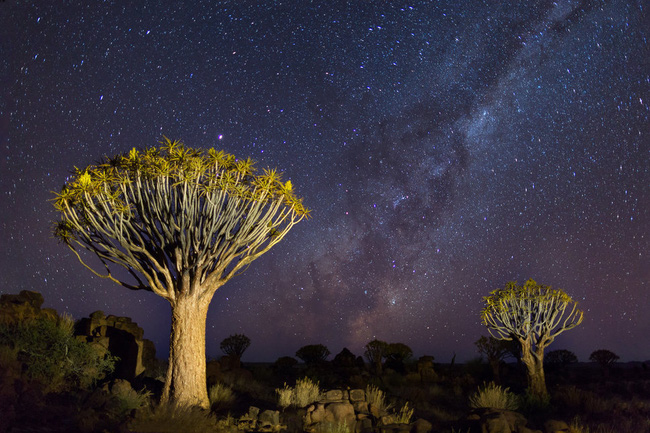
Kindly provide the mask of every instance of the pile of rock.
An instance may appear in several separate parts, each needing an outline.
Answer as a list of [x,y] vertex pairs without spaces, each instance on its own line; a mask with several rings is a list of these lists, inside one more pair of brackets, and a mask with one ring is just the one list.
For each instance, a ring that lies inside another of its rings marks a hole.
[[152,341],[143,338],[144,331],[128,317],[119,317],[112,315],[107,316],[101,311],[96,311],[87,318],[80,319],[75,326],[75,333],[80,339],[110,352],[121,359],[116,364],[114,377],[131,381],[148,370],[153,371],[156,365],[155,352],[155,347]]
[[0,297],[0,322],[7,323],[18,323],[33,319],[50,319],[56,321],[59,317],[56,311],[50,308],[41,309],[44,299],[41,293],[32,291],[23,290],[18,294],[2,294]]
[[424,420],[418,420],[410,424],[398,423],[394,415],[382,412],[380,408],[367,401],[365,390],[360,389],[350,390],[331,390],[324,393],[320,401],[309,406],[303,420],[303,431],[308,432],[314,432],[326,430],[327,425],[336,426],[345,425],[349,431],[362,433],[378,431],[385,432],[409,432],[426,433],[430,431],[432,427],[430,423]]

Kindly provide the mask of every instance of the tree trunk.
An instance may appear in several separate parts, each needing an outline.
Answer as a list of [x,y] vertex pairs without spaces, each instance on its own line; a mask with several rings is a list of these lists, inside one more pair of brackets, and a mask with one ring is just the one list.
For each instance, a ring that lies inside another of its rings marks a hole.
[[198,296],[186,295],[179,295],[172,307],[172,315],[169,363],[162,399],[162,403],[169,403],[179,406],[199,406],[203,408],[209,408],[209,401],[207,391],[205,343],[205,330],[207,313],[210,302],[210,296],[202,299]]
[[545,380],[545,376],[543,366],[543,347],[540,355],[540,351],[539,347],[536,354],[531,347],[522,343],[522,360],[527,368],[528,384],[530,394],[542,400],[546,399],[548,395]]

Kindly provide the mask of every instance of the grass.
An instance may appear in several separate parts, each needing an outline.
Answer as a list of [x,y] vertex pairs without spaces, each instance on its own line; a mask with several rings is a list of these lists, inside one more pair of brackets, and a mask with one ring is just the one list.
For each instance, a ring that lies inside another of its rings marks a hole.
[[232,388],[222,383],[218,383],[210,387],[208,394],[211,407],[217,406],[218,408],[229,407],[234,402],[235,398]]
[[493,382],[486,384],[470,397],[469,401],[472,408],[491,408],[496,409],[517,410],[518,406],[517,398],[513,393],[509,392],[509,388],[503,388],[497,385]]
[[385,396],[384,392],[377,387],[369,384],[366,388],[366,400],[370,406],[375,407],[380,415],[385,415],[392,408],[391,404],[386,403]]
[[213,433],[218,430],[219,426],[216,417],[209,412],[201,409],[195,408],[181,407],[170,405],[158,405],[160,406],[146,408],[137,412],[134,418],[128,425],[130,431],[141,433],[172,433],[181,432],[204,433]]
[[296,385],[294,388],[290,387],[285,383],[283,388],[277,389],[275,390],[278,395],[278,405],[284,409],[290,406],[295,406],[299,408],[303,408],[314,402],[319,401],[321,393],[318,382],[314,382],[307,378],[306,378],[296,380]]
[[409,424],[413,415],[414,411],[414,409],[409,407],[409,405],[407,401],[404,405],[396,415],[396,422],[399,424]]

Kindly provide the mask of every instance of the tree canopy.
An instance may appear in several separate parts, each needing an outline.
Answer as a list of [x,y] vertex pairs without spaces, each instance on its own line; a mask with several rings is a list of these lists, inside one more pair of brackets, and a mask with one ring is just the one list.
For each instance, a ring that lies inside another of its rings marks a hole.
[[[139,151],[134,148],[127,154],[104,159],[98,164],[75,170],[55,199],[55,208],[61,213],[61,220],[55,224],[54,235],[72,249],[83,264],[97,275],[109,279],[128,288],[149,290],[171,301],[176,297],[175,282],[181,277],[190,277],[201,283],[224,283],[281,240],[290,228],[310,213],[295,194],[291,181],[282,182],[280,172],[268,168],[258,175],[251,159],[239,159],[222,151],[187,148],[180,142],[164,138],[159,148],[154,147]],[[77,247],[88,250],[103,263],[99,271],[87,264],[78,252]],[[133,277],[134,282],[128,282],[115,276],[109,267],[113,264],[121,266]]]

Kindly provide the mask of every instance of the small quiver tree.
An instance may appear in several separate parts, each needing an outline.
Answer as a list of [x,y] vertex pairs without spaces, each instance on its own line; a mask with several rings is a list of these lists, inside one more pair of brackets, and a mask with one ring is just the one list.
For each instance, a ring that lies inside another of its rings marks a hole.
[[481,314],[482,322],[494,338],[504,340],[516,339],[521,344],[522,360],[527,369],[529,391],[533,397],[543,400],[548,397],[543,366],[545,348],[560,334],[579,325],[583,318],[583,312],[577,308],[577,303],[563,291],[539,284],[530,278],[522,287],[515,282],[509,282],[504,289],[497,289],[484,299],[486,305]]
[[[280,174],[270,169],[258,175],[251,159],[241,160],[221,151],[187,148],[182,143],[164,138],[160,148],[151,147],[140,152],[134,148],[127,154],[105,159],[99,163],[74,172],[55,199],[55,206],[62,218],[55,224],[54,235],[72,250],[83,265],[97,275],[130,289],[151,291],[170,302],[172,313],[169,362],[162,399],[177,405],[209,407],[206,382],[205,323],[209,304],[216,290],[283,239],[290,229],[310,213],[295,195],[290,181],[282,182]],[[79,249],[88,251],[98,259],[96,264],[87,264],[88,255],[80,255]],[[115,275],[114,268],[122,268],[126,271]]]
[[251,341],[248,337],[243,334],[235,334],[226,338],[220,343],[220,347],[223,352],[230,357],[233,362],[237,368],[239,368],[241,360],[242,355],[250,345]]
[[387,355],[388,348],[389,344],[384,341],[375,339],[366,344],[365,348],[364,355],[368,361],[375,373],[379,376],[382,374],[382,364],[384,359]]
[[506,357],[511,356],[511,354],[508,346],[510,342],[505,340],[500,340],[490,336],[482,336],[473,344],[475,344],[480,354],[485,356],[492,370],[494,382],[498,385],[500,382],[500,376],[501,364]]
[[306,364],[318,364],[324,362],[330,354],[329,349],[325,345],[319,344],[309,345],[304,346],[297,350],[295,356],[302,360]]

